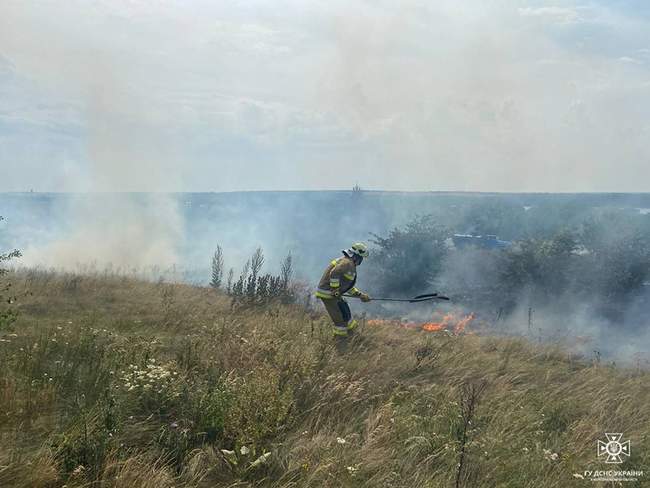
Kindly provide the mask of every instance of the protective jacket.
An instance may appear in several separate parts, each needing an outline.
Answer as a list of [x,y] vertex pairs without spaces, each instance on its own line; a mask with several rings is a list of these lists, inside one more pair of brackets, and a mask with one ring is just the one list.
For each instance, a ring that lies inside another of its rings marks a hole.
[[337,298],[332,295],[333,290],[338,290],[339,297],[346,293],[357,297],[363,293],[354,286],[357,278],[356,271],[356,266],[352,258],[345,255],[333,260],[332,260],[322,276],[316,292],[317,297],[325,300]]

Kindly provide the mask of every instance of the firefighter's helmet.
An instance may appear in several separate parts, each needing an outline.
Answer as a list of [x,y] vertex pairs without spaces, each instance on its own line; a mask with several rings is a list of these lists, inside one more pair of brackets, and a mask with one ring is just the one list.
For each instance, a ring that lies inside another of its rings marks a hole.
[[363,258],[367,257],[369,253],[366,244],[359,242],[352,244],[352,246],[347,250],[349,255],[350,254],[355,254]]

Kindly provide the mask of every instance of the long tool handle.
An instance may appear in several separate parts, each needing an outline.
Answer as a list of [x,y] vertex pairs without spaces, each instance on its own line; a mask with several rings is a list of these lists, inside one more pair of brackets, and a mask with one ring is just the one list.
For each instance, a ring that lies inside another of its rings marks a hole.
[[[411,299],[388,298],[371,298],[371,301],[382,301],[403,302],[413,302],[413,300]],[[355,296],[350,295],[345,295],[343,296],[354,298],[360,298]]]
[[[436,293],[428,294],[419,295],[410,299],[394,298],[381,297],[375,298],[371,298],[371,301],[381,301],[402,302],[415,303],[433,300],[436,299],[443,300],[447,301],[450,300],[448,297],[440,295]],[[343,295],[352,298],[360,298],[360,297],[347,294]]]

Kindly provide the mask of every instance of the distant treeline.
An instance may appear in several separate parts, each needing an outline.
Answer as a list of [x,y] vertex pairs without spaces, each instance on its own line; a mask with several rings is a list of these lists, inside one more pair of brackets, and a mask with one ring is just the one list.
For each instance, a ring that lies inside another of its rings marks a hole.
[[[430,215],[437,224],[453,233],[493,234],[509,241],[549,239],[564,229],[579,229],[584,221],[613,214],[613,218],[648,220],[649,216],[640,214],[650,209],[650,194],[505,194],[434,192],[384,192],[359,190],[354,191],[195,193],[168,194],[173,219],[168,213],[169,208],[162,209],[161,218],[180,223],[171,233],[155,233],[149,236],[152,243],[165,243],[172,254],[178,257],[177,265],[185,269],[200,269],[202,280],[216,243],[220,244],[229,260],[239,258],[243,242],[261,243],[269,260],[278,261],[291,249],[294,267],[301,278],[311,283],[319,277],[325,265],[341,250],[355,241],[366,240],[371,233],[386,236],[393,227],[404,228],[414,215]],[[74,218],[76,209],[103,205],[103,200],[121,202],[129,197],[130,205],[145,216],[154,216],[161,195],[36,194],[0,194],[0,213],[8,218],[8,223],[0,223],[0,250],[17,248],[26,251],[26,255],[36,256],[42,247],[54,242],[64,242],[79,231],[84,222]],[[246,247],[246,253],[251,254],[255,249]],[[228,267],[223,278],[227,279]]]
[[650,215],[613,209],[604,211],[596,210],[582,220],[576,220],[569,211],[565,220],[553,214],[542,228],[522,228],[516,233],[518,211],[508,212],[508,206],[495,213],[495,207],[487,207],[484,213],[476,212],[472,231],[485,234],[502,232],[514,242],[508,249],[489,250],[471,246],[457,250],[449,240],[455,229],[444,226],[432,215],[416,218],[404,226],[392,229],[386,236],[375,235],[372,241],[375,247],[369,282],[376,293],[398,293],[409,296],[434,288],[440,288],[460,302],[475,307],[488,307],[510,311],[523,301],[536,306],[569,306],[577,301],[598,304],[600,311],[613,313],[636,301],[638,305],[650,290]]

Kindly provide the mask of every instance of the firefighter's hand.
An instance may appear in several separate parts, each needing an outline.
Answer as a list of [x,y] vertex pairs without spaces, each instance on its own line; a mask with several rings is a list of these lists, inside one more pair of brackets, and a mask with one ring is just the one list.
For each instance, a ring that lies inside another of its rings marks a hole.
[[369,295],[365,293],[361,293],[359,296],[360,300],[365,303],[371,301],[371,299]]

